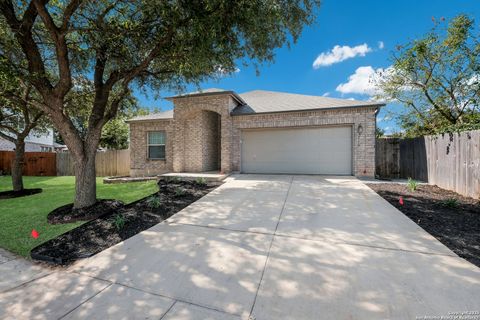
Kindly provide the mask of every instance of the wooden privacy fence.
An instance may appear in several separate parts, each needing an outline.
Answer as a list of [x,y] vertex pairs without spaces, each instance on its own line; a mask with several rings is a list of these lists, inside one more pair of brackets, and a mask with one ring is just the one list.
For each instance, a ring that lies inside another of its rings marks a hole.
[[[126,149],[124,150],[110,150],[103,152],[97,152],[96,157],[96,176],[122,176],[129,175],[130,167],[130,151]],[[57,171],[57,175],[62,176],[74,175],[74,169],[73,160],[69,152],[57,153],[57,160],[56,165]]]
[[376,174],[382,178],[410,178],[431,183],[445,189],[451,190],[463,195],[475,198],[480,198],[480,130],[457,133],[422,137],[411,139],[385,138],[377,139],[376,146]]
[[[56,154],[49,152],[25,152],[25,162],[23,168],[23,175],[28,176],[56,176]],[[12,163],[14,159],[15,155],[15,151],[0,151],[0,171],[4,174],[11,174]]]

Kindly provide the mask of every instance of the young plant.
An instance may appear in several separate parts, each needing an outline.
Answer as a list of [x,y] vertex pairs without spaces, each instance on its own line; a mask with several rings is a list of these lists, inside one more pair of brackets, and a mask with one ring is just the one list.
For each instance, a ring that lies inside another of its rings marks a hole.
[[449,198],[442,201],[442,205],[449,208],[454,208],[458,206],[458,200],[455,198]]
[[119,214],[116,214],[112,219],[111,221],[117,230],[118,231],[119,231],[124,228],[124,227],[126,223],[126,219],[123,215]]
[[184,196],[186,193],[185,189],[184,189],[180,187],[176,187],[175,190],[175,196],[178,197]]
[[171,178],[170,182],[175,183],[179,183],[181,182],[181,178],[177,176],[175,176]]
[[160,197],[152,195],[148,199],[147,197],[146,203],[149,208],[151,208],[151,209],[160,207],[161,203]]
[[203,177],[199,177],[195,180],[196,184],[203,186],[207,185],[207,182],[205,178]]
[[408,178],[407,186],[410,191],[412,192],[416,191],[416,190],[418,186],[418,182],[415,180],[411,178]]

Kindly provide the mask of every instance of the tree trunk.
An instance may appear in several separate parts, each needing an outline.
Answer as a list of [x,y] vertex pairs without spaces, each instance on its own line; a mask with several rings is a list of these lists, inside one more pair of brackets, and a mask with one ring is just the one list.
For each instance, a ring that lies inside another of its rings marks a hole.
[[25,141],[18,139],[15,145],[15,157],[13,163],[11,172],[12,176],[12,183],[14,191],[21,191],[24,189],[22,172],[25,159]]
[[96,149],[93,153],[87,154],[83,157],[74,157],[75,185],[76,189],[74,203],[74,209],[82,208],[90,206],[96,203],[96,182],[95,163]]

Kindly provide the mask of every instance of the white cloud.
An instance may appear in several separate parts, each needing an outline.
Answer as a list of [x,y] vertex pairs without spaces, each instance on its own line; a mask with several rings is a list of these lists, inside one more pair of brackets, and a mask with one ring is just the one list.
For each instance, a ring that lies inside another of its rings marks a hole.
[[383,41],[379,41],[378,43],[378,47],[381,51],[382,48],[383,50],[385,46]]
[[341,62],[345,60],[353,58],[357,56],[364,56],[373,50],[365,43],[354,47],[346,46],[341,46],[337,45],[330,51],[319,54],[313,63],[313,68],[317,69],[321,67],[329,66],[333,64]]
[[377,122],[383,122],[392,120],[392,117],[390,115],[386,115],[383,117],[379,117],[377,118]]
[[216,69],[219,76],[224,76],[229,75],[234,73],[238,73],[241,71],[237,66],[233,72],[229,72],[224,68],[222,66],[218,66]]
[[380,73],[384,72],[384,69],[381,68],[375,69],[371,66],[363,66],[356,69],[355,73],[349,76],[347,83],[342,83],[337,86],[336,91],[340,92],[343,94],[357,94],[373,96],[378,92],[373,82],[373,78]]
[[330,96],[330,92],[326,92],[321,96],[326,97]]

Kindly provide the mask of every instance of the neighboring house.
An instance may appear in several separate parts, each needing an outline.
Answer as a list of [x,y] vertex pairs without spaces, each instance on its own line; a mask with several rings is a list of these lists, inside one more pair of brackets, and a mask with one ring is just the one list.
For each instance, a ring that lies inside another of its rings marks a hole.
[[218,170],[223,172],[262,173],[323,174],[366,176],[373,177],[375,172],[375,134],[377,110],[385,104],[366,101],[358,101],[257,90],[242,94],[217,89],[208,90],[167,98],[174,103],[174,110],[132,118],[128,122],[130,126],[131,176],[154,175],[169,172],[201,172]]
[[57,152],[66,152],[68,151],[68,147],[66,145],[62,144],[61,144],[54,142],[54,151]]
[[[25,152],[51,152],[55,151],[54,148],[54,142],[53,129],[49,129],[47,132],[37,133],[33,130],[25,140]],[[15,150],[15,144],[5,139],[0,137],[0,151],[11,151]]]

